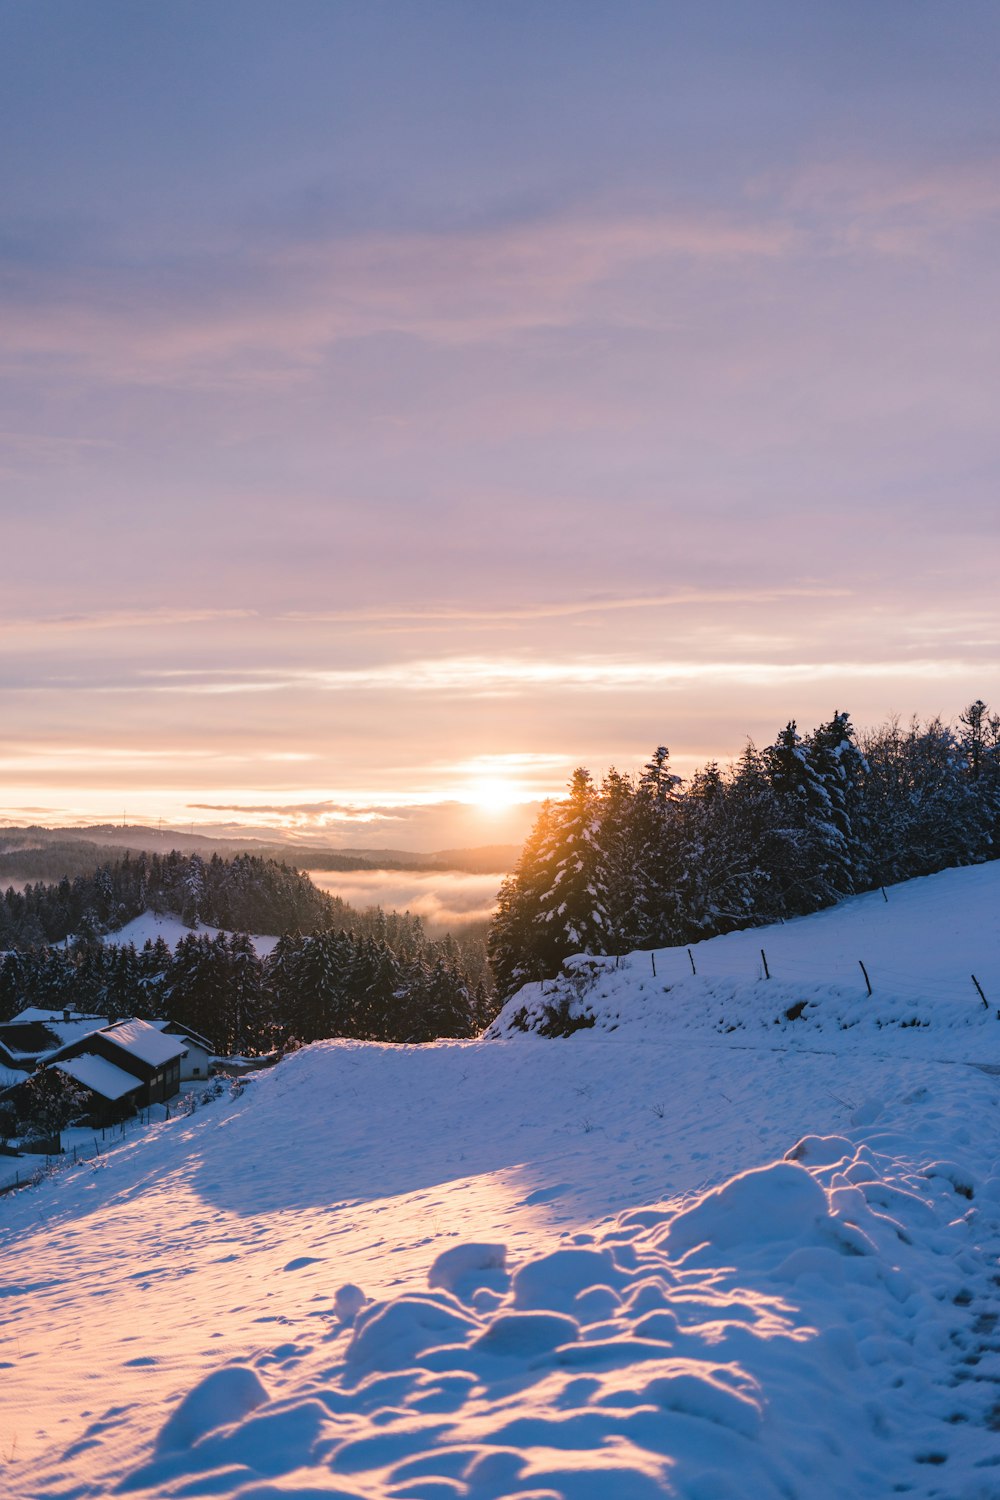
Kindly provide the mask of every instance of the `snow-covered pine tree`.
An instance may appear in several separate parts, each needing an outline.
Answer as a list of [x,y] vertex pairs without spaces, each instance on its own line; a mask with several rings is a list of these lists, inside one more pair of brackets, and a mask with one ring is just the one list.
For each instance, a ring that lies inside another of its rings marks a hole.
[[414,1017],[413,1033],[407,1040],[428,1041],[441,1037],[468,1037],[471,1033],[471,1021],[472,1003],[468,988],[458,970],[440,956],[426,976],[422,989],[422,1004],[420,1017]]
[[909,875],[929,873],[952,865],[975,863],[990,855],[989,835],[983,825],[975,781],[970,777],[963,749],[951,728],[936,717],[921,728],[914,720],[904,746],[910,792],[907,840]]
[[228,1051],[237,1054],[253,1054],[260,1050],[263,1042],[262,965],[249,936],[240,932],[231,934],[228,942],[229,976],[227,991],[227,1031]]
[[815,729],[808,742],[810,758],[828,799],[828,816],[839,836],[827,841],[829,861],[827,869],[836,900],[869,883],[869,874],[862,844],[854,825],[860,811],[864,777],[868,769],[863,755],[857,745],[853,727],[848,713],[836,711],[831,720]]
[[598,804],[597,842],[600,874],[607,915],[606,952],[625,953],[639,945],[643,929],[638,905],[639,875],[643,851],[640,839],[640,828],[635,806],[636,792],[631,778],[611,767],[602,782]]
[[280,1046],[292,1036],[300,1043],[308,1039],[298,1033],[296,1017],[296,998],[299,992],[298,969],[304,940],[298,932],[282,934],[264,961],[262,979],[262,1023],[273,1040]]
[[714,929],[707,925],[702,934],[778,919],[786,912],[784,884],[790,842],[794,853],[799,830],[789,830],[770,779],[768,756],[749,740],[725,787],[725,798],[721,808],[712,804],[714,837],[712,857],[720,879],[714,897],[721,927]]
[[193,930],[197,930],[202,920],[205,903],[205,890],[206,872],[204,863],[199,855],[191,854],[184,877],[181,910],[182,920]]
[[831,904],[853,887],[850,876],[850,854],[845,835],[836,822],[833,798],[809,744],[800,737],[794,720],[788,723],[765,753],[771,784],[785,821],[786,853],[777,873],[782,881],[786,910],[797,915]]
[[680,941],[688,941],[710,935],[746,920],[746,901],[738,861],[733,860],[734,832],[730,820],[731,806],[726,784],[716,762],[712,762],[693,776],[685,796],[679,804],[679,827],[676,886]]
[[973,785],[987,844],[995,856],[997,845],[1000,841],[1000,717],[991,713],[982,699],[977,699],[959,715],[959,743],[966,760],[969,777]]
[[557,853],[556,809],[554,803],[547,801],[542,805],[534,825],[524,844],[515,869],[501,884],[487,939],[488,959],[499,997],[506,999],[525,983],[545,977],[545,968],[534,923],[543,892],[551,884]]
[[553,846],[545,863],[552,876],[542,892],[532,921],[536,953],[545,971],[555,973],[564,957],[581,952],[607,952],[608,937],[608,902],[600,859],[598,797],[589,771],[582,767],[575,770],[569,784],[567,798],[554,806]]
[[655,751],[641,773],[632,806],[634,825],[633,841],[636,853],[635,894],[635,918],[639,943],[645,947],[667,946],[678,941],[681,935],[678,900],[680,820],[678,814],[678,794],[682,779],[670,770],[668,748],[661,745]]
[[283,1019],[294,1036],[304,1042],[341,1035],[354,1035],[353,1022],[354,1007],[347,995],[352,955],[343,933],[316,931],[302,940],[295,966],[294,988],[287,1001],[287,1014]]

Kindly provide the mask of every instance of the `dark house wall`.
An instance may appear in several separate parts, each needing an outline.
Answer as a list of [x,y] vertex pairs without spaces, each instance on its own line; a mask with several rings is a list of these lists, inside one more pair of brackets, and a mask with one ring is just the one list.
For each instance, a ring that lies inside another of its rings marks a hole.
[[59,1059],[67,1059],[89,1052],[100,1056],[138,1079],[143,1086],[139,1094],[129,1096],[131,1101],[141,1108],[149,1104],[168,1100],[178,1093],[180,1085],[180,1059],[176,1058],[157,1067],[147,1063],[120,1047],[103,1032],[96,1032],[60,1050]]

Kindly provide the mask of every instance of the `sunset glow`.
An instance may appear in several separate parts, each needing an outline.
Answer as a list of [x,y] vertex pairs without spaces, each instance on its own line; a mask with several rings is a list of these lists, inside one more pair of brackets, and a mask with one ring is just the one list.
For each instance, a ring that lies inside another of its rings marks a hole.
[[524,800],[516,786],[508,782],[494,780],[475,783],[468,788],[469,800],[478,807],[488,812],[497,812],[507,809]]
[[996,348],[981,332],[996,322],[996,98],[981,14],[848,5],[809,15],[774,0],[744,26],[742,11],[558,5],[485,14],[297,2],[294,28],[282,7],[220,3],[211,27],[200,8],[118,10],[98,3],[60,11],[58,58],[41,7],[17,7],[0,53],[5,235],[0,293],[0,499],[6,567],[0,605],[0,819],[9,823],[119,820],[292,829],[303,835],[422,848],[492,836],[481,822],[503,816],[521,837],[540,798],[561,793],[575,765],[635,771],[664,742],[682,774],[770,739],[791,716],[807,727],[845,706],[860,727],[892,714],[954,717],[976,696],[998,701]]
[[694,0],[0,0],[0,1498],[18,1500],[332,1497],[476,1500],[1000,1499],[1000,942],[1000,4],[995,0]]

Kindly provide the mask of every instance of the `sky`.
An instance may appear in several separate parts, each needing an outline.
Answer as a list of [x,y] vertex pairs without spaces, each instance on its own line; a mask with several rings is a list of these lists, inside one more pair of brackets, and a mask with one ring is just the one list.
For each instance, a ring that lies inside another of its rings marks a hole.
[[255,0],[0,1],[0,820],[51,824],[105,820],[288,829],[337,844],[425,849],[517,837],[577,764],[634,771],[664,742],[680,774],[770,740],[790,717],[807,729],[845,708],[860,728],[895,714],[954,719],[977,696],[1000,708],[997,615],[1000,325],[1000,11],[988,3],[656,3]]

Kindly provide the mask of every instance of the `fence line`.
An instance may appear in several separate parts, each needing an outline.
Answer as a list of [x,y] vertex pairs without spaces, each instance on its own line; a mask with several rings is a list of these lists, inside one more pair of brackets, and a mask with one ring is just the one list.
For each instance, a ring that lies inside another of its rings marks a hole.
[[[164,1102],[144,1107],[135,1114],[113,1125],[93,1128],[88,1140],[79,1141],[65,1147],[58,1153],[37,1153],[35,1159],[39,1165],[30,1166],[32,1153],[27,1152],[18,1157],[7,1159],[20,1164],[13,1168],[14,1175],[4,1180],[2,1176],[4,1157],[0,1156],[0,1197],[27,1186],[36,1185],[55,1170],[65,1169],[74,1164],[95,1159],[122,1142],[127,1132],[134,1128],[145,1127],[152,1123],[160,1123],[173,1117],[170,1106]],[[176,1104],[173,1114],[179,1113]]]
[[983,978],[982,972],[972,975],[957,962],[952,973],[940,976],[913,965],[887,967],[875,956],[845,953],[814,963],[800,955],[786,956],[758,948],[739,955],[717,955],[714,963],[709,952],[694,954],[690,948],[680,947],[638,951],[633,955],[610,956],[604,961],[613,968],[626,971],[641,963],[649,964],[659,980],[669,986],[696,977],[705,981],[753,982],[767,979],[784,984],[830,986],[871,996],[895,997],[903,1001],[946,1001],[961,1004],[969,1001],[986,1009],[1000,1009],[1000,985],[995,976]]

